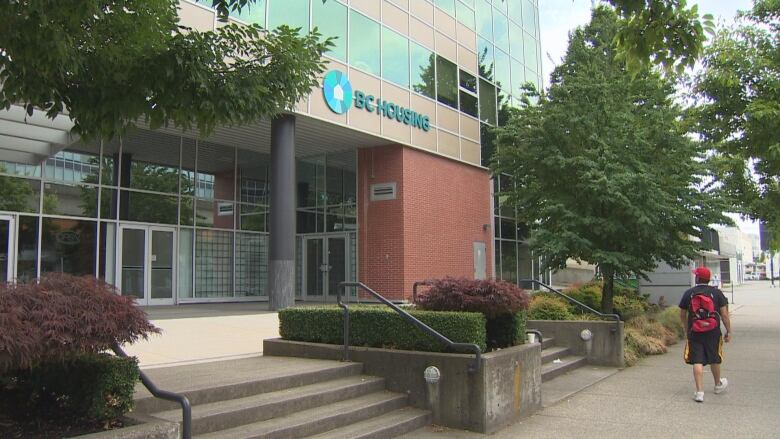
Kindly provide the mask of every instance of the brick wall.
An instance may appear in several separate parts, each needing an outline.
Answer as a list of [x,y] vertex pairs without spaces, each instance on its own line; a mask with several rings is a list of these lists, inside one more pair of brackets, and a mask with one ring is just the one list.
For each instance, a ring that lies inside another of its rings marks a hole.
[[[492,264],[492,213],[490,209],[490,185],[488,171],[414,149],[394,145],[385,147],[359,150],[359,192],[360,268],[359,279],[382,294],[394,299],[411,298],[412,282],[429,278],[448,276],[474,277],[473,242],[477,241],[485,243],[487,251],[486,272],[490,276]],[[369,201],[370,184],[394,182],[398,184],[398,198],[390,201]]]

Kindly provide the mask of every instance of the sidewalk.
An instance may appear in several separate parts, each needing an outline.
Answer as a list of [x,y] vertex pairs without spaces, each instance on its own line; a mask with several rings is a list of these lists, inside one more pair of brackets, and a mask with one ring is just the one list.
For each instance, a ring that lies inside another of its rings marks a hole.
[[[708,367],[705,374],[705,401],[702,405],[692,400],[694,388],[691,368],[682,362],[683,343],[673,346],[667,354],[644,359],[636,366],[628,368],[568,399],[545,409],[528,419],[510,426],[490,437],[498,439],[519,438],[676,438],[779,438],[780,432],[780,289],[769,289],[769,282],[752,282],[735,290],[736,305],[732,305],[733,342],[726,346],[723,370],[730,383],[727,393],[716,395],[712,393],[713,382]],[[429,428],[406,435],[402,438],[479,438],[488,436],[458,431],[438,431]]]

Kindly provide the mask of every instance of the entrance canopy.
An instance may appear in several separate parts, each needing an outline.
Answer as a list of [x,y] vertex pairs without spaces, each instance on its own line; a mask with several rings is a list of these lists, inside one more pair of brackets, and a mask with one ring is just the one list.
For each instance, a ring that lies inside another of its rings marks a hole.
[[32,165],[38,164],[65,148],[69,145],[78,140],[78,136],[73,135],[70,131],[74,125],[66,115],[61,115],[52,120],[39,110],[34,111],[32,115],[28,115],[23,107],[18,105],[12,105],[9,110],[0,110],[0,161],[4,161]]

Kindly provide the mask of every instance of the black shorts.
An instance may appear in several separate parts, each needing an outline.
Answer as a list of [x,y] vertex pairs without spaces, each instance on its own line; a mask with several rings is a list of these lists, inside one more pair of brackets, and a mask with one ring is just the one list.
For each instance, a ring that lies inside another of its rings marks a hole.
[[704,333],[694,333],[690,334],[684,351],[684,359],[687,364],[721,364],[723,357],[723,340],[720,331],[715,331]]

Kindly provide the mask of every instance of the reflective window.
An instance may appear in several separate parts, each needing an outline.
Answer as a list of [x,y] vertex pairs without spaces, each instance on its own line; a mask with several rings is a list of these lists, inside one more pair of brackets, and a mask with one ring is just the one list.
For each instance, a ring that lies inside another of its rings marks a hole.
[[524,50],[525,54],[524,58],[526,67],[534,71],[538,70],[537,61],[537,41],[533,38],[526,34],[524,41]]
[[234,179],[235,161],[235,150],[232,146],[214,143],[210,142],[198,141],[197,180],[196,194],[198,198],[211,199],[233,200],[235,183]]
[[509,118],[509,112],[512,105],[511,98],[505,91],[501,89],[497,89],[497,101],[498,119],[497,121],[499,126],[505,125]]
[[17,242],[17,254],[16,258],[17,268],[17,279],[21,281],[28,281],[37,277],[38,234],[38,218],[29,216],[19,216]]
[[84,185],[76,185],[58,184],[46,182],[44,185],[44,193],[43,214],[97,217],[98,190],[98,186]]
[[[480,134],[481,156],[481,162],[482,166],[489,167],[495,151],[494,136],[489,125],[482,123],[480,126]],[[496,204],[496,208],[498,208],[498,204]]]
[[457,68],[456,64],[440,56],[436,56],[437,99],[438,101],[454,108],[458,108],[458,85]]
[[100,239],[98,277],[108,283],[114,284],[115,280],[116,256],[116,246],[117,242],[116,235],[116,223],[100,222]]
[[472,8],[469,7],[459,0],[456,4],[456,17],[459,22],[470,29],[475,30],[476,26],[475,14]]
[[478,52],[479,72],[480,76],[489,80],[494,80],[494,49],[492,43],[478,36]]
[[193,229],[189,228],[180,228],[178,235],[178,255],[177,259],[178,267],[177,279],[178,297],[183,298],[190,298],[193,294],[193,254],[194,236]]
[[39,211],[40,194],[40,180],[34,180],[0,175],[0,211],[10,211],[36,213]]
[[47,159],[44,163],[44,175],[46,179],[72,183],[83,182],[97,184],[99,176],[99,144],[93,144],[89,145],[81,145],[81,150],[70,149],[58,152],[55,156]]
[[[253,2],[249,2],[241,9],[240,13],[233,11],[230,12],[230,16],[251,24],[257,24],[265,28],[265,15],[266,9],[265,0],[256,0]],[[210,6],[212,2],[207,2]]]
[[477,33],[491,41],[493,37],[493,33],[492,8],[487,0],[476,0],[476,7],[475,11],[476,27]]
[[508,20],[506,16],[498,11],[494,10],[493,17],[493,23],[494,41],[497,47],[509,52],[509,33]]
[[522,88],[525,82],[525,69],[523,65],[518,61],[511,59],[511,73],[512,87],[511,91],[514,96],[520,96],[524,93]]
[[536,14],[537,16],[536,8],[532,6],[528,0],[524,0],[522,20],[524,29],[532,35],[535,36],[537,35],[536,22]]
[[179,167],[181,138],[152,131],[142,130],[127,136],[123,141],[121,160],[121,186],[131,188],[157,192],[177,194],[179,190]]
[[351,9],[350,15],[349,50],[349,64],[366,72],[378,75],[380,74],[380,27],[378,23]]
[[517,243],[513,241],[501,241],[501,272],[502,280],[513,283],[517,283],[517,271],[518,265],[516,247]]
[[480,119],[485,122],[496,125],[496,90],[494,86],[486,81],[480,79],[479,86]]
[[286,25],[292,28],[301,28],[300,34],[308,33],[309,29],[309,0],[269,0],[268,15],[268,28],[272,29],[282,25]]
[[122,190],[120,197],[120,219],[141,222],[146,222],[166,224],[176,224],[178,216],[178,197],[173,195],[164,195]]
[[459,85],[460,87],[473,93],[477,93],[477,79],[472,75],[464,70],[460,70],[459,75]]
[[460,101],[460,109],[461,111],[474,117],[478,117],[478,101],[477,96],[466,92],[461,89],[459,93]]
[[382,27],[382,77],[389,81],[406,88],[409,88],[409,64],[398,61],[409,59],[409,42],[407,38],[388,28]]
[[524,60],[524,46],[524,34],[521,27],[510,21],[510,52],[513,57],[519,60]]
[[511,85],[510,62],[509,56],[503,51],[499,49],[495,49],[495,81],[503,90],[510,90]]
[[194,196],[196,191],[196,141],[193,139],[183,138],[181,155],[182,159],[180,175],[181,194]]
[[316,0],[312,2],[312,25],[318,28],[319,32],[325,37],[337,37],[334,41],[335,46],[326,54],[342,61],[346,61],[347,35],[347,7],[336,1],[328,1],[324,2]]
[[66,273],[78,276],[85,275],[94,275],[95,265],[96,233],[96,222],[92,221],[47,218],[43,218],[43,224],[41,246],[41,273],[54,272]]
[[508,0],[508,14],[509,18],[521,24],[523,15],[522,14],[522,4],[524,0]]
[[422,94],[431,98],[435,98],[435,80],[434,55],[431,51],[412,41],[410,43],[411,77],[411,86],[414,91]]
[[441,9],[453,16],[457,15],[456,14],[455,7],[455,0],[434,0],[435,5],[439,7]]
[[30,177],[41,177],[41,165],[32,165],[28,164],[5,161],[0,160],[0,174],[5,174]]
[[219,200],[197,200],[195,218],[197,227],[209,227],[226,229],[230,229],[234,228],[235,203],[231,201]]

